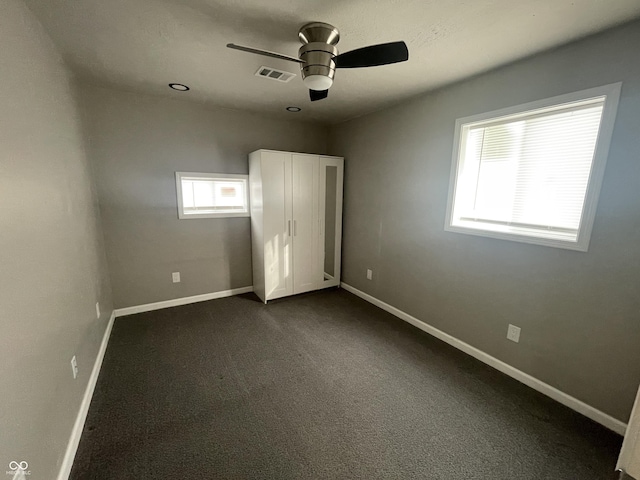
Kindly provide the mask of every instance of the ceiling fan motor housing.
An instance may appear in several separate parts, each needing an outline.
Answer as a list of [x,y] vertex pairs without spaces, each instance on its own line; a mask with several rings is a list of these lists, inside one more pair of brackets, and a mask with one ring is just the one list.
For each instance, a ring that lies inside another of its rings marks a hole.
[[326,90],[332,85],[335,73],[336,65],[334,59],[338,53],[337,48],[324,43],[314,42],[302,46],[299,51],[299,59],[306,61],[301,66],[301,73],[305,84],[312,90]]
[[334,59],[338,55],[338,51],[335,46],[338,42],[340,38],[339,31],[331,25],[320,22],[314,22],[304,25],[299,32],[299,38],[303,45],[299,50],[299,58],[305,62],[301,66],[301,72],[304,83],[310,90],[323,91],[331,87],[335,74],[336,63]]

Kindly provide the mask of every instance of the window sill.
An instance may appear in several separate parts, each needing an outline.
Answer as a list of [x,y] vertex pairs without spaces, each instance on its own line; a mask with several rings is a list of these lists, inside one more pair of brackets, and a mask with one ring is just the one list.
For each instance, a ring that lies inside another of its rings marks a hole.
[[178,217],[180,219],[195,219],[218,218],[229,218],[250,217],[250,212],[243,212],[241,213],[209,213],[187,214],[179,214]]
[[453,225],[445,225],[445,231],[464,234],[505,240],[544,246],[572,250],[576,251],[587,252],[588,248],[588,242],[584,241],[563,240],[556,238],[535,237],[530,235],[499,231],[492,231],[476,228],[472,228]]

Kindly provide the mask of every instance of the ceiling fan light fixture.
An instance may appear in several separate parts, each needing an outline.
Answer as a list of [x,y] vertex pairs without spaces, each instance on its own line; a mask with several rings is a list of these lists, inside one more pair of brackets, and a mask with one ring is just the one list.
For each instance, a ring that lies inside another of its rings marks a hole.
[[318,91],[322,91],[327,90],[331,87],[333,83],[333,79],[327,76],[323,75],[308,75],[303,80],[304,84],[308,89]]

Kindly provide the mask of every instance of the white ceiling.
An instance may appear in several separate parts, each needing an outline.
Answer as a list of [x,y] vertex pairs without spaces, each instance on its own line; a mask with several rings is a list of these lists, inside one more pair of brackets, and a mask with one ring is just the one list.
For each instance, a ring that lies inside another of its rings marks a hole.
[[[225,0],[26,0],[58,45],[71,68],[80,76],[131,90],[208,102],[214,105],[275,114],[284,114],[302,119],[333,123],[364,114],[411,96],[590,34],[640,16],[640,0]],[[334,24],[341,32],[340,53],[371,44],[405,40],[411,54],[408,62],[374,68],[339,70],[327,100],[311,103],[301,80],[298,64],[226,49],[226,43],[236,43],[297,56],[299,26],[312,20]],[[254,73],[262,64],[298,74],[290,83],[281,83],[256,77]],[[171,82],[185,83],[192,88],[188,93],[175,92],[166,86]],[[284,112],[288,105],[302,106],[302,112],[295,114]]]

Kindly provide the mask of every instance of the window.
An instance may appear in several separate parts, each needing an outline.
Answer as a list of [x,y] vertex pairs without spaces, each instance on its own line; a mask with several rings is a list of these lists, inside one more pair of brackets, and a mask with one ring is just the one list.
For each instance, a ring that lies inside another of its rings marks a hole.
[[200,218],[241,217],[249,217],[248,188],[248,175],[190,173],[176,172],[177,195],[178,205],[178,215],[179,219]]
[[456,120],[456,134],[445,230],[450,231],[586,251],[594,219],[598,195],[603,175],[621,87],[618,83],[485,114]]

